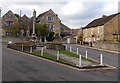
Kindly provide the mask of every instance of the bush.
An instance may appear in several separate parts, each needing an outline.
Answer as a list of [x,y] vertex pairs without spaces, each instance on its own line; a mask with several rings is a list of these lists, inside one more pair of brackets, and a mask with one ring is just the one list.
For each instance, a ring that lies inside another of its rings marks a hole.
[[64,43],[60,42],[51,42],[47,44],[59,45],[62,45]]
[[32,42],[17,42],[14,44],[21,45],[30,45],[34,43]]

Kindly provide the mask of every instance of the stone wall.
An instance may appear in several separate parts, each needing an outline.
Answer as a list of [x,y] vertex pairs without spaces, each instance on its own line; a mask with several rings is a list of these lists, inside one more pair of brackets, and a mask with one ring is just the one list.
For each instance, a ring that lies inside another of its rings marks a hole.
[[[19,45],[13,44],[11,45],[7,45],[7,47],[21,51],[22,51],[22,45]],[[35,45],[23,45],[23,51],[30,51],[31,46],[33,51],[34,49],[35,51],[36,47]]]
[[16,42],[17,41],[29,41],[30,39],[30,37],[17,37],[7,36],[3,36],[2,39],[2,43],[8,43],[8,41]]
[[100,42],[93,42],[93,47],[102,49],[115,51],[120,51],[120,49],[118,45],[119,45],[119,42],[110,42],[102,41]]
[[46,44],[47,49],[58,50],[65,50],[65,46],[63,45],[58,45],[50,44]]

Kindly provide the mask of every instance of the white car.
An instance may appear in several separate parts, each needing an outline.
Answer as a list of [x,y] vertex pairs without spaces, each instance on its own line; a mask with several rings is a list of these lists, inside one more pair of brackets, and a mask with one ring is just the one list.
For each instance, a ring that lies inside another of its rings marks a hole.
[[12,41],[8,41],[8,44],[12,44]]
[[36,37],[34,37],[29,41],[36,42],[38,41]]

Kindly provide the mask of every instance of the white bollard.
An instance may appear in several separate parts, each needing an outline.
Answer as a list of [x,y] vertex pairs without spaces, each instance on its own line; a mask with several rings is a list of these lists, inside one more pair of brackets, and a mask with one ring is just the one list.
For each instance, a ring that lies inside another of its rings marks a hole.
[[79,55],[79,49],[77,47],[77,55]]
[[103,65],[103,55],[101,53],[100,58],[100,65]]
[[22,52],[24,48],[22,44]]
[[57,51],[57,60],[59,60],[59,51]]
[[70,52],[72,52],[72,47],[70,45]]
[[81,46],[81,42],[80,40],[80,44]]
[[65,45],[65,50],[67,50],[67,45]]
[[43,56],[43,47],[41,50],[41,56]]
[[30,53],[32,53],[32,47],[30,47]]
[[79,66],[81,66],[81,55],[79,55]]
[[86,60],[88,57],[88,52],[86,50]]

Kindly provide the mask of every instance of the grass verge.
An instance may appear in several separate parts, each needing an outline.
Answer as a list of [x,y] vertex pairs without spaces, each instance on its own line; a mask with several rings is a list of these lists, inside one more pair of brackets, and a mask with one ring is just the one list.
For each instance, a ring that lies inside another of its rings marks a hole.
[[[43,55],[45,57],[55,60],[57,59],[57,57],[51,54],[47,53],[44,52]],[[75,64],[66,60],[60,58],[60,60],[59,61],[70,64],[75,65]],[[41,55],[41,51],[35,51],[35,50],[31,53]]]
[[[74,57],[79,58],[79,55],[76,54],[72,52],[70,52],[66,50],[56,50],[54,51],[58,51],[63,54]],[[82,58],[83,61],[88,61],[93,63],[97,63],[96,64],[98,63],[90,59],[85,59],[87,58],[83,57]]]

